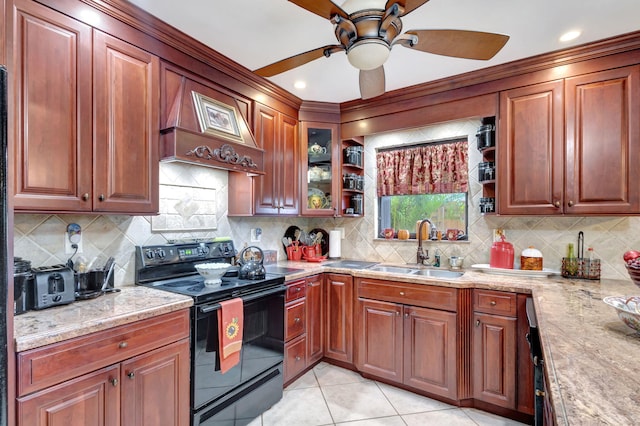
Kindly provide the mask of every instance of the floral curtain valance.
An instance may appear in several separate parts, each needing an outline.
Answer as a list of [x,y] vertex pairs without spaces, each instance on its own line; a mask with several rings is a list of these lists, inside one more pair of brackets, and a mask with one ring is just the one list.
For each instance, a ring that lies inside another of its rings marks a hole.
[[468,146],[466,138],[451,142],[421,145],[377,152],[377,196],[398,195],[435,194],[466,192],[468,188]]

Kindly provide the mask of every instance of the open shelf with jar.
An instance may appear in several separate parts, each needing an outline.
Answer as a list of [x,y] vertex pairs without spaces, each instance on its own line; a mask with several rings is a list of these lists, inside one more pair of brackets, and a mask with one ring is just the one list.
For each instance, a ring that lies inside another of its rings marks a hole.
[[362,217],[364,214],[364,137],[353,137],[342,141],[342,201],[341,212],[342,216],[351,217]]
[[482,119],[482,124],[476,134],[477,148],[482,154],[482,161],[478,165],[478,180],[483,188],[479,204],[480,213],[485,214],[494,214],[496,210],[496,150],[495,127],[495,117],[486,117]]

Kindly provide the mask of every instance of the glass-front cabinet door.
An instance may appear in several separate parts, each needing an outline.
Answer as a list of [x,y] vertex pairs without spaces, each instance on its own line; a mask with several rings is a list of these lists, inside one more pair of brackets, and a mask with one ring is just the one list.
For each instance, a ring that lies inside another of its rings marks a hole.
[[302,178],[301,211],[303,216],[339,216],[339,206],[341,202],[340,183],[340,148],[338,140],[338,124],[302,122],[302,147],[301,151],[302,161]]

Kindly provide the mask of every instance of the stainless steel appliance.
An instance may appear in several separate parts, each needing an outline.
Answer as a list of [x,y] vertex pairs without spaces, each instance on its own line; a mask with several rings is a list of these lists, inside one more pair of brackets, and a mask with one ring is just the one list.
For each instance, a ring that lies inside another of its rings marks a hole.
[[43,309],[55,306],[71,303],[75,301],[75,289],[74,274],[73,270],[65,265],[44,266],[31,269],[34,277],[34,309]]
[[544,425],[544,399],[545,395],[544,384],[544,363],[542,350],[539,335],[533,300],[529,297],[526,301],[526,312],[529,325],[529,332],[527,338],[530,348],[531,359],[534,365],[534,426],[540,426]]
[[[207,242],[181,243],[136,247],[136,284],[191,296],[194,300],[194,305],[191,309],[191,405],[192,425],[245,425],[281,399],[283,390],[284,328],[284,275],[267,273],[263,278],[251,280],[238,278],[238,268],[233,269],[223,276],[221,285],[214,287],[205,286],[203,277],[198,274],[194,266],[199,263],[214,262],[232,263],[236,251],[231,241],[213,241]],[[219,370],[218,339],[218,313],[221,301],[239,297],[243,299],[243,338],[240,360],[238,364],[223,374]]]

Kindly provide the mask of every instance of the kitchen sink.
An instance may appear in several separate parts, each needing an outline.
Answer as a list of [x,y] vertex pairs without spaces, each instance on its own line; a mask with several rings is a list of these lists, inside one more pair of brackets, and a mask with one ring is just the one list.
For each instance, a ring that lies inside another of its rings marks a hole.
[[421,269],[419,270],[414,270],[411,274],[417,275],[438,278],[457,278],[461,277],[464,273],[462,272],[445,270],[429,269]]
[[398,273],[409,274],[413,273],[417,271],[416,269],[410,268],[390,266],[375,266],[367,269],[369,270],[379,272],[394,273]]
[[406,267],[377,265],[367,269],[371,271],[390,273],[409,274],[437,278],[458,278],[462,276],[463,272],[445,270],[435,269],[425,269]]

